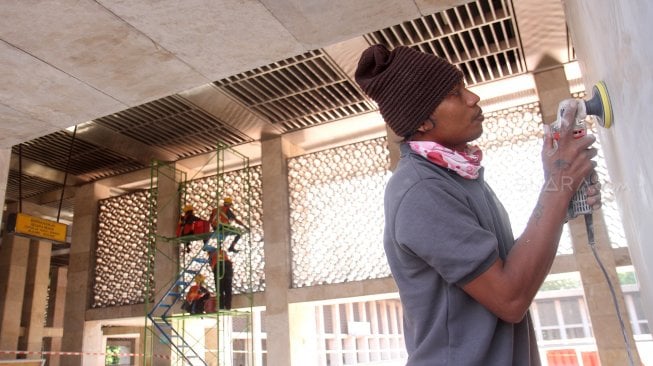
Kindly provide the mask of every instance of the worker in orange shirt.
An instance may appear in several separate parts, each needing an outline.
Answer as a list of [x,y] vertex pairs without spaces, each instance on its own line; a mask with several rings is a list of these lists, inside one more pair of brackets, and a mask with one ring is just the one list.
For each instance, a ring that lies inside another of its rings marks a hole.
[[[217,234],[218,240],[221,244],[226,237],[233,235],[234,237],[228,248],[228,251],[236,253],[239,251],[234,248],[244,232],[250,230],[237,216],[232,208],[233,204],[233,200],[230,196],[223,199],[223,205],[217,208],[212,210],[209,220],[213,229]],[[235,223],[241,227],[231,224]]]
[[195,284],[190,287],[188,292],[186,296],[186,300],[182,306],[182,309],[187,311],[192,314],[200,314],[204,312],[204,306],[205,302],[209,299],[210,295],[209,291],[204,285],[205,277],[201,274],[197,274],[194,279]]
[[[195,234],[194,230],[195,222],[202,220],[194,214],[194,206],[186,204],[182,210],[182,214],[179,219],[177,228],[176,233],[177,237],[188,236]],[[190,238],[183,241],[185,246],[185,250],[187,253],[191,250],[190,243]]]

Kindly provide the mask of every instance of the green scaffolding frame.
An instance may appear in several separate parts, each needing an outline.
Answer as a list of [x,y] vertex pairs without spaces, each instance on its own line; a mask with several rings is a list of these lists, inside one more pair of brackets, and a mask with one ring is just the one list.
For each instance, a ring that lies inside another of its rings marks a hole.
[[[215,281],[216,312],[192,315],[182,311],[180,307],[185,297],[185,291],[192,281],[190,277],[210,267],[202,251],[214,242],[220,247],[225,236],[208,233],[181,237],[161,235],[162,230],[157,229],[157,224],[171,225],[175,223],[158,223],[158,212],[173,205],[177,213],[189,200],[188,186],[194,177],[187,178],[187,173],[176,169],[173,163],[153,161],[151,167],[147,247],[148,253],[145,310],[145,328],[143,365],[155,365],[157,359],[168,356],[154,354],[155,342],[166,344],[170,350],[170,365],[209,365],[230,366],[234,364],[233,335],[232,322],[245,323],[246,335],[245,349],[238,349],[238,365],[254,366],[252,322],[253,306],[253,289],[251,235],[244,234],[239,245],[245,247],[245,254],[238,257],[243,259],[237,268],[244,271],[248,290],[240,294],[246,296],[248,308],[244,310],[219,310],[219,281]],[[251,170],[249,158],[219,142],[213,157],[199,171],[210,164],[216,164],[216,190],[209,207],[218,207],[220,198],[226,190],[224,178],[227,168],[233,170],[244,169],[246,177],[241,194],[246,205],[240,212],[242,221],[250,228],[252,223],[251,204]],[[158,266],[174,266],[176,274],[165,283],[154,284],[155,260],[167,262]],[[176,194],[170,197],[159,197],[158,182],[164,179],[173,179],[176,185]],[[203,249],[185,254],[182,242],[204,242]],[[203,328],[198,337],[197,324]]]

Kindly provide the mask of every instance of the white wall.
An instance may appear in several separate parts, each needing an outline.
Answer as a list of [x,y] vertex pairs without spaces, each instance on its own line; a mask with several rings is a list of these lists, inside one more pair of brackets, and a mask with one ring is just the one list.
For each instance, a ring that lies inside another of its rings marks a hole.
[[606,160],[610,177],[620,209],[632,260],[641,285],[641,292],[649,324],[653,324],[653,130],[651,124],[653,117],[653,44],[650,40],[653,33],[653,2],[649,0],[565,0],[566,18],[577,54],[588,93],[597,81],[603,80],[607,85],[614,111],[614,125],[609,129],[600,129],[599,136]]

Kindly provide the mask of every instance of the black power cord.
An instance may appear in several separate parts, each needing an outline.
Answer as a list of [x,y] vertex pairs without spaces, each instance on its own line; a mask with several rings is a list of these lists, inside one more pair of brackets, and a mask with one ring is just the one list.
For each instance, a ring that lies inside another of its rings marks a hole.
[[607,282],[620,325],[621,330],[629,360],[629,365],[634,366],[635,364],[628,335],[627,335],[624,321],[622,317],[614,287],[610,279],[609,275],[602,262],[597,252],[594,235],[593,218],[592,213],[584,215],[587,234],[588,238],[588,242],[594,256]]

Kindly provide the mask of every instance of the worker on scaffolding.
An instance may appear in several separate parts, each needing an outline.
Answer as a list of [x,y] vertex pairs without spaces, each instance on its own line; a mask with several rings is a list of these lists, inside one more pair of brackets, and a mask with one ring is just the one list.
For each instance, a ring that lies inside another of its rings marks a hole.
[[[194,234],[194,226],[195,222],[202,220],[194,214],[194,207],[188,204],[183,207],[181,216],[178,222],[177,232],[177,237],[188,236]],[[184,241],[185,249],[187,253],[190,251],[190,240]]]
[[233,271],[233,265],[226,251],[222,248],[218,249],[212,248],[208,252],[211,266],[214,276],[214,281],[218,295],[219,307],[220,309],[231,310],[232,293]]
[[197,274],[194,279],[195,284],[190,287],[185,300],[182,306],[182,309],[192,314],[199,314],[204,313],[205,302],[209,299],[211,295],[208,289],[204,286],[205,278],[203,274]]
[[[236,215],[232,208],[233,204],[233,199],[230,197],[224,197],[222,206],[212,210],[209,220],[214,231],[214,237],[217,237],[220,244],[229,236],[233,235],[234,237],[227,250],[235,253],[239,252],[235,247],[241,236],[245,232],[250,230]],[[231,223],[237,223],[240,227],[234,225]]]
[[[191,205],[184,205],[178,224],[177,231],[177,236],[180,237],[192,235],[198,236],[209,233],[209,222],[200,218],[194,214],[194,207]],[[189,239],[183,241],[185,245],[185,249],[187,253],[191,250]],[[205,245],[209,242],[210,237],[206,235],[203,240]]]

